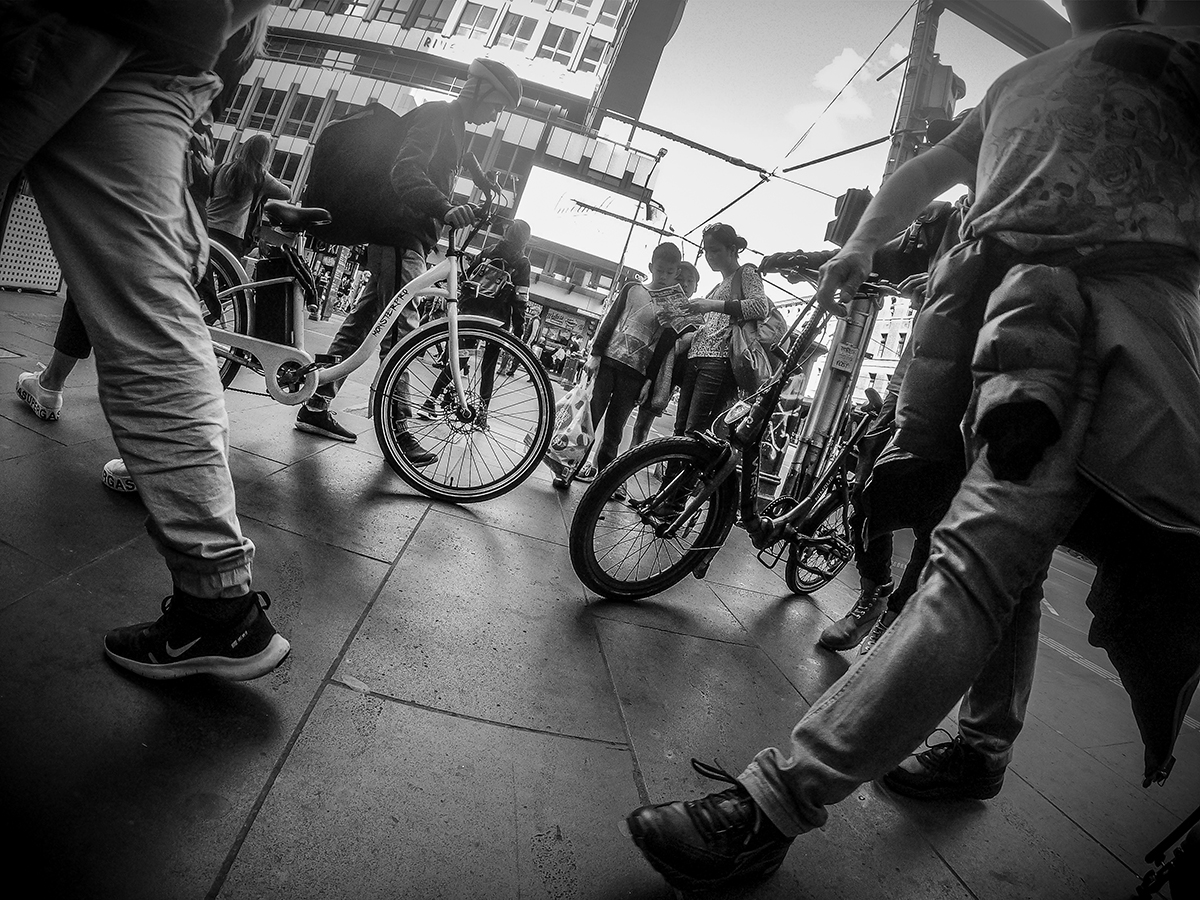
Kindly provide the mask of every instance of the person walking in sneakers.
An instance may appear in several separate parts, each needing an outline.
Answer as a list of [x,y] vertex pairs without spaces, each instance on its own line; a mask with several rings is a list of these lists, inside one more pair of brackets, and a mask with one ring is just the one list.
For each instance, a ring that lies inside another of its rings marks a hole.
[[[823,304],[851,293],[868,275],[876,248],[942,190],[975,178],[976,196],[960,243],[938,264],[920,320],[916,355],[902,385],[897,414],[902,433],[913,416],[927,420],[907,437],[926,456],[962,451],[963,416],[972,465],[934,535],[932,552],[916,593],[880,641],[813,705],[792,731],[789,753],[767,747],[736,777],[711,768],[703,770],[732,786],[701,799],[642,807],[625,819],[631,835],[646,858],[674,884],[684,888],[721,887],[768,874],[779,867],[795,837],[826,822],[828,809],[871,778],[909,796],[991,798],[1001,789],[1032,685],[1042,584],[1055,547],[1106,504],[1117,508],[1172,550],[1148,566],[1157,576],[1149,598],[1135,576],[1123,534],[1101,529],[1094,599],[1105,601],[1090,638],[1106,649],[1129,695],[1145,746],[1145,784],[1165,779],[1181,721],[1200,675],[1200,611],[1194,601],[1200,522],[1200,162],[1200,29],[1158,27],[1145,21],[1136,0],[1066,0],[1074,38],[1019,64],[1000,77],[964,123],[940,145],[906,164],[887,181],[844,248],[823,267],[816,300]],[[906,759],[962,697],[957,738]],[[1142,614],[1155,621],[1153,633],[1137,632]],[[1114,564],[1126,573],[1104,585]]]
[[[322,194],[316,178],[317,158],[305,197],[305,204],[326,207],[333,213],[331,237],[347,224],[341,219],[357,215],[371,222],[366,264],[371,276],[360,301],[345,319],[327,353],[344,359],[358,349],[385,306],[400,288],[427,270],[426,257],[436,247],[442,226],[466,227],[475,220],[470,205],[451,205],[453,185],[466,144],[465,124],[485,125],[494,121],[503,109],[515,109],[522,96],[521,82],[509,68],[493,60],[477,59],[470,64],[466,83],[456,99],[423,103],[400,120],[407,129],[399,146],[384,148],[356,146],[344,148],[349,153],[380,152],[385,154],[372,163],[381,170],[378,179],[355,179],[362,183],[350,189],[364,192],[361,203],[335,203]],[[296,429],[351,444],[357,435],[337,422],[329,407],[342,383],[323,384],[298,411]],[[397,435],[400,449],[414,465],[425,466],[437,461],[437,454],[423,447],[406,429]],[[417,303],[410,303],[400,316],[392,334],[381,343],[380,352],[384,357],[398,338],[419,327]],[[402,420],[413,412],[405,399]],[[343,205],[351,210],[344,214],[338,208]],[[400,391],[407,399],[407,384]]]
[[0,5],[0,122],[0,183],[9,183],[23,168],[31,182],[54,250],[95,353],[100,401],[116,445],[136,481],[148,511],[147,529],[169,567],[172,589],[157,620],[108,631],[103,640],[104,653],[117,666],[155,680],[204,673],[235,679],[256,678],[276,668],[291,648],[266,617],[269,597],[251,588],[252,543],[241,531],[228,464],[228,428],[222,389],[194,284],[206,261],[207,237],[187,197],[186,154],[194,123],[208,106],[221,83],[211,70],[226,39],[267,5],[266,1],[195,0],[186,4],[156,0],[117,0],[98,8],[45,0]]

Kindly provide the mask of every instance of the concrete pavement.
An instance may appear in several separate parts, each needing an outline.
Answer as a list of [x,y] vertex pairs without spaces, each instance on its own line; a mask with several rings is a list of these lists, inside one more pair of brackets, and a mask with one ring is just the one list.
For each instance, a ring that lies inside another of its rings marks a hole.
[[[780,574],[760,567],[739,531],[702,581],[691,579],[649,602],[619,605],[589,595],[571,572],[565,535],[579,490],[556,492],[545,469],[506,497],[477,506],[449,507],[415,494],[387,469],[364,411],[370,372],[357,372],[335,404],[342,422],[362,436],[355,446],[326,441],[293,430],[294,411],[260,395],[262,380],[243,372],[228,395],[234,475],[243,527],[258,546],[255,584],[273,597],[270,616],[294,649],[276,673],[243,685],[196,677],[173,683],[146,683],[107,664],[99,640],[109,627],[153,619],[171,584],[144,530],[141,504],[102,488],[99,468],[116,453],[96,400],[94,365],[82,363],[69,386],[61,422],[33,418],[12,392],[16,375],[48,357],[61,301],[51,296],[0,294],[0,479],[7,514],[0,519],[0,794],[14,837],[5,843],[11,872],[29,873],[45,896],[100,898],[658,898],[673,894],[615,828],[620,816],[637,805],[720,790],[691,771],[688,758],[716,759],[735,772],[763,745],[785,745],[791,725],[853,659],[815,647],[816,634],[854,601],[850,573],[809,599],[789,596]],[[1146,867],[1141,857],[1200,801],[1200,714],[1194,706],[1166,787],[1140,788],[1141,747],[1125,696],[1104,654],[1086,644],[1088,565],[1064,556],[1050,579],[1035,696],[1004,791],[991,802],[917,804],[867,784],[834,810],[827,828],[799,839],[777,877],[735,896],[762,898],[1127,898]],[[314,326],[328,338],[337,321]]]

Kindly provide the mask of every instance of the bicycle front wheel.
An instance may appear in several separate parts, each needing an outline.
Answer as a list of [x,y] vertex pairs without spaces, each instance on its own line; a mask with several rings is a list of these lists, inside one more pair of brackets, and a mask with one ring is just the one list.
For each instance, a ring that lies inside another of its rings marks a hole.
[[728,477],[702,505],[673,531],[667,528],[701,485],[715,453],[710,446],[693,437],[668,437],[641,444],[615,459],[583,493],[571,524],[569,540],[570,559],[577,575],[588,588],[610,599],[635,600],[656,594],[679,582],[702,562],[732,518],[736,496],[736,482]]
[[[515,488],[535,471],[549,443],[554,420],[554,394],[549,378],[528,347],[508,332],[489,322],[459,319],[459,347],[448,352],[448,323],[444,320],[426,325],[410,335],[383,366],[372,403],[377,437],[389,465],[412,487],[431,497],[456,504],[486,501]],[[462,372],[466,403],[460,407],[448,367],[436,360],[448,360]],[[503,350],[515,361],[515,366],[501,375],[496,364]]]
[[799,594],[810,594],[830,583],[853,556],[849,519],[848,500],[832,492],[825,499],[812,518],[818,523],[811,535],[798,537],[791,544],[785,570],[785,581],[790,591]]
[[[214,241],[210,250],[210,266],[204,277],[204,283],[198,287],[205,324],[238,334],[246,334],[248,329],[248,315],[245,291],[235,289],[244,281],[228,252]],[[241,366],[236,357],[238,351],[227,345],[214,341],[214,346],[222,387],[229,387]]]

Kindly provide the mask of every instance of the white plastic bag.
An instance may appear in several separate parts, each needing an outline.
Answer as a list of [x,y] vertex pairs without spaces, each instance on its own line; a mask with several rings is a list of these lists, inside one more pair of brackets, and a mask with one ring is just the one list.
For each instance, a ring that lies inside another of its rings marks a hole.
[[592,381],[591,377],[585,377],[575,386],[560,397],[556,403],[555,424],[544,460],[556,476],[568,476],[589,451],[594,440],[594,430],[590,412]]

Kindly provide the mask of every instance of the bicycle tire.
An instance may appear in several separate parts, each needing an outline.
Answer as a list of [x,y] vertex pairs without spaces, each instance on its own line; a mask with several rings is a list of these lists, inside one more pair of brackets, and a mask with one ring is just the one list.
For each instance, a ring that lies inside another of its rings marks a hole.
[[[494,390],[484,419],[463,420],[456,412],[457,403],[452,385],[431,397],[440,367],[432,366],[427,355],[431,349],[445,349],[449,337],[448,323],[445,319],[421,327],[402,342],[383,364],[372,402],[376,434],[388,464],[408,485],[433,498],[454,503],[474,503],[492,499],[514,489],[534,472],[548,448],[554,421],[554,391],[547,374],[526,344],[494,323],[462,317],[459,321],[460,348],[468,349],[473,361],[463,378],[467,400],[473,411],[479,409],[484,351],[489,347],[510,353],[518,362],[513,375],[503,376],[496,372]],[[439,458],[425,467],[413,463],[400,447],[400,435],[406,432]],[[423,398],[431,398],[432,410],[428,418],[417,418],[417,408],[424,405]]]
[[[569,535],[569,554],[575,572],[586,587],[608,599],[635,600],[656,594],[676,584],[704,561],[715,540],[721,539],[733,514],[737,491],[736,480],[728,477],[671,539],[657,536],[653,517],[637,508],[660,492],[665,465],[671,461],[682,464],[681,496],[660,498],[682,506],[703,469],[713,461],[713,448],[694,437],[667,437],[646,442],[617,457],[585,490],[573,517]],[[614,499],[614,493],[624,486],[626,499]]]
[[[245,291],[236,291],[218,299],[222,307],[219,316],[214,320],[209,310],[202,305],[206,323],[237,334],[248,334],[248,312]],[[244,282],[242,274],[232,262],[232,257],[223,252],[214,241],[210,251],[210,267],[204,277],[212,279],[212,288],[218,297],[221,292]],[[214,341],[214,351],[224,351],[227,355],[216,354],[222,387],[229,388],[242,364],[232,357],[233,348]]]
[[829,538],[835,541],[833,548],[814,544],[803,536],[792,541],[785,569],[785,580],[789,590],[797,594],[810,594],[829,584],[853,556],[850,534],[848,499],[831,491],[822,502],[810,520],[819,522],[807,538]]

